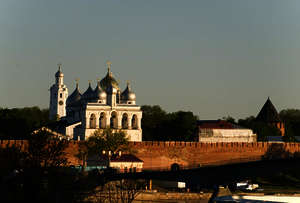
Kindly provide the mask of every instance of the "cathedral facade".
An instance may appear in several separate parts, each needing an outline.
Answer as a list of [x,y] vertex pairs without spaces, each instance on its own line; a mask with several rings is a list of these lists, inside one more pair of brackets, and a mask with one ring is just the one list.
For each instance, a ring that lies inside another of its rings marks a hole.
[[142,112],[140,107],[136,103],[136,95],[132,90],[128,81],[127,86],[122,92],[117,81],[114,77],[111,71],[111,62],[107,61],[106,65],[108,70],[106,75],[102,80],[98,81],[96,86],[94,89],[89,81],[89,87],[82,93],[79,89],[78,80],[76,83],[76,87],[72,94],[68,96],[68,92],[66,87],[63,83],[63,74],[59,65],[59,69],[55,75],[55,83],[50,90],[50,111],[49,115],[51,119],[58,117],[60,118],[60,123],[64,126],[60,128],[60,132],[76,140],[84,140],[93,134],[95,130],[100,129],[110,128],[114,130],[123,130],[129,138],[129,141],[142,141],[142,131],[141,126]]

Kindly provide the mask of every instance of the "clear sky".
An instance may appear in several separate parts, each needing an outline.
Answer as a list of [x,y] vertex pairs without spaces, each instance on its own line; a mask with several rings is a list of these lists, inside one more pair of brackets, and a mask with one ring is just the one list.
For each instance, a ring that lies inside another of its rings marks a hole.
[[54,75],[57,70],[57,63],[63,63],[62,68],[65,75],[65,82],[71,94],[75,86],[74,78],[80,78],[79,86],[82,93],[88,86],[88,80],[92,80],[94,88],[97,78],[102,78],[106,75],[105,63],[108,59],[112,61],[112,71],[121,84],[121,89],[125,88],[126,80],[132,81],[132,87],[137,95],[137,103],[152,105],[157,104],[169,112],[181,110],[192,111],[202,119],[216,119],[229,115],[235,118],[244,118],[251,115],[256,116],[269,95],[278,111],[288,108],[300,108],[300,0],[264,0],[198,0],[192,1],[184,0],[125,0],[0,0],[0,106],[8,108],[30,106],[49,107],[49,88],[54,82]]

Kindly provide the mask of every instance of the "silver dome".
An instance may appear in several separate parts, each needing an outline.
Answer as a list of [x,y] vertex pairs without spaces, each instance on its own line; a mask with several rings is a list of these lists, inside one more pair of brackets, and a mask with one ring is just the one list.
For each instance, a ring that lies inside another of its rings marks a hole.
[[134,101],[136,100],[136,96],[135,94],[131,89],[129,82],[128,81],[126,89],[122,92],[121,96],[121,100],[124,101]]
[[97,86],[94,91],[93,95],[94,95],[93,99],[101,100],[105,100],[107,97],[107,95],[105,91],[103,90],[102,89],[99,81],[97,85]]

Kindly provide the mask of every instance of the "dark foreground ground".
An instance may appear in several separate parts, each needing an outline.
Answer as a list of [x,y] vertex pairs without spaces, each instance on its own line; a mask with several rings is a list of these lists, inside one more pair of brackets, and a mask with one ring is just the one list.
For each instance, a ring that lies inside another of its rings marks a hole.
[[217,186],[221,185],[228,186],[233,193],[240,192],[234,186],[236,182],[248,180],[259,185],[264,194],[269,194],[282,193],[289,194],[300,193],[300,159],[291,159],[289,160],[276,160],[227,165],[215,167],[208,167],[181,171],[145,172],[139,173],[117,174],[112,173],[100,174],[96,171],[88,173],[81,173],[73,168],[45,169],[38,168],[34,169],[27,169],[6,173],[1,173],[0,196],[0,202],[22,202],[26,200],[32,202],[82,202],[88,196],[93,194],[92,191],[96,188],[110,181],[127,180],[131,180],[131,182],[139,181],[138,189],[145,190],[146,186],[149,190],[149,184],[150,180],[156,180],[179,181],[186,183],[186,189],[166,188],[153,184],[152,189],[162,193],[173,192],[208,193],[212,193]]

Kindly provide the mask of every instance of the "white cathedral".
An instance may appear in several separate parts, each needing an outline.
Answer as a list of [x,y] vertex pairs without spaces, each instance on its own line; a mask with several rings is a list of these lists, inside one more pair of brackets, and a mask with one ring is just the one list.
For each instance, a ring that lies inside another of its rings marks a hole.
[[68,97],[68,90],[63,81],[64,75],[61,69],[61,65],[59,65],[58,70],[55,75],[55,84],[52,85],[50,89],[50,102],[49,115],[50,119],[60,118],[60,128],[59,132],[76,140],[84,140],[91,136],[95,130],[109,128],[116,130],[117,129],[121,129],[125,132],[129,139],[129,141],[142,141],[142,131],[141,126],[142,112],[140,106],[136,105],[136,95],[131,89],[130,85],[127,81],[127,86],[123,92],[121,92],[118,82],[113,76],[111,69],[111,62],[107,60],[106,64],[108,71],[106,75],[102,80],[97,82],[97,87],[93,89],[90,82],[88,87],[82,95],[79,89],[78,80],[76,83],[76,87],[72,94]]

